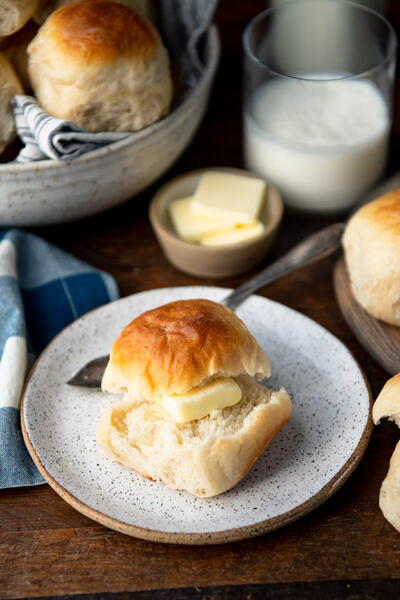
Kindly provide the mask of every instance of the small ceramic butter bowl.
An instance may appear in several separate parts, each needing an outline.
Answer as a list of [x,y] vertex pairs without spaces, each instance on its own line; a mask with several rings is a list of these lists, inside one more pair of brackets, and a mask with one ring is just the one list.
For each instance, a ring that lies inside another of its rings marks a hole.
[[158,190],[151,202],[149,212],[150,219],[153,230],[167,259],[176,268],[184,273],[203,278],[221,279],[238,275],[249,270],[261,262],[266,255],[277,234],[283,214],[283,201],[277,189],[267,183],[267,187],[265,199],[261,213],[259,217],[264,226],[263,231],[258,235],[250,239],[232,244],[220,246],[210,246],[184,241],[179,238],[174,228],[169,215],[169,204],[175,200],[193,195],[195,191],[200,178],[203,174],[211,171],[261,179],[250,171],[228,168],[210,168],[194,171],[178,176],[167,183]]

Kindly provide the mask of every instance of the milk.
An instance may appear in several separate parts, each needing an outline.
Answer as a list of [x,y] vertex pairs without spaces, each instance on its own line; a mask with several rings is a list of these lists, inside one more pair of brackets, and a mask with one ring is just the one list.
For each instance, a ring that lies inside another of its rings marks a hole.
[[377,88],[368,80],[344,79],[321,80],[338,75],[323,73],[312,81],[290,78],[275,78],[257,88],[248,102],[245,110],[244,141],[245,160],[247,168],[266,178],[279,189],[288,205],[299,209],[328,213],[347,208],[363,195],[381,177],[385,166],[390,124],[386,102]]

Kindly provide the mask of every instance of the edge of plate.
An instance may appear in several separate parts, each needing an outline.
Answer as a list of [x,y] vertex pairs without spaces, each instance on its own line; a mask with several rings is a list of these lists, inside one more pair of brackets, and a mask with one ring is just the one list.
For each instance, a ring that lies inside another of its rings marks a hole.
[[[22,433],[26,445],[31,457],[42,476],[60,497],[79,512],[91,519],[115,531],[134,537],[153,542],[192,545],[207,545],[233,542],[257,536],[285,526],[306,515],[318,507],[340,489],[354,471],[360,462],[367,448],[373,429],[373,423],[371,417],[373,398],[369,383],[357,360],[345,344],[321,325],[315,322],[320,327],[324,329],[339,341],[351,356],[363,377],[369,395],[370,407],[368,419],[357,446],[350,457],[334,477],[311,498],[293,509],[282,514],[253,524],[221,531],[200,533],[165,532],[139,527],[111,517],[89,506],[77,498],[57,482],[50,474],[42,463],[31,441],[24,421],[25,407],[25,392],[41,358],[72,323],[58,333],[42,352],[32,367],[24,385],[21,397],[20,416]],[[86,313],[82,318],[105,307],[101,306]],[[295,312],[299,312],[294,309],[287,307]],[[308,319],[307,315],[301,315]]]

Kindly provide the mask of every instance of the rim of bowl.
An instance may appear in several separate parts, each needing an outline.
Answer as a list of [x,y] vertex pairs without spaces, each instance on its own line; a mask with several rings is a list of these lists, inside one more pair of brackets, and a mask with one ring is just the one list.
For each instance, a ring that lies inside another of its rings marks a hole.
[[[210,167],[190,171],[177,176],[170,180],[157,190],[150,203],[149,212],[149,217],[154,230],[158,234],[159,231],[172,243],[179,246],[183,249],[191,249],[196,248],[201,252],[212,254],[219,253],[225,253],[227,249],[246,248],[258,242],[262,239],[267,237],[279,227],[283,216],[284,209],[282,197],[278,189],[263,178],[252,172],[244,169],[229,167]],[[193,176],[199,176],[207,171],[211,171],[249,176],[249,177],[261,179],[267,183],[267,199],[269,192],[273,192],[273,201],[275,204],[275,213],[267,223],[264,223],[264,231],[260,234],[248,240],[219,246],[206,246],[185,241],[172,233],[160,220],[158,214],[158,209],[165,192],[175,185],[177,182]]]
[[9,162],[0,164],[0,174],[6,172],[10,174],[17,173],[21,171],[38,170],[42,171],[79,164],[92,161],[107,155],[109,153],[129,145],[134,142],[141,141],[149,137],[154,133],[166,127],[183,113],[189,105],[193,103],[202,91],[204,87],[213,76],[219,60],[220,50],[220,40],[217,26],[213,23],[209,28],[207,33],[206,48],[206,53],[207,59],[204,72],[196,87],[189,91],[181,103],[164,118],[143,129],[143,130],[131,133],[126,138],[82,155],[79,157],[71,160],[59,161],[49,159],[25,163],[21,163]]

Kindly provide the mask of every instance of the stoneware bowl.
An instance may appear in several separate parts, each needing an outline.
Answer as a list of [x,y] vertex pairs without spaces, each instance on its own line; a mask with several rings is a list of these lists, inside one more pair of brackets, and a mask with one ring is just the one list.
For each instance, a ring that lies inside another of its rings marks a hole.
[[9,163],[0,165],[0,225],[27,226],[45,225],[65,222],[89,216],[120,204],[133,196],[155,181],[174,163],[191,141],[203,117],[220,55],[219,37],[215,27],[210,27],[206,45],[206,69],[200,83],[169,116],[140,132],[135,133],[121,141],[68,162],[40,161],[33,164],[15,164]]
[[193,171],[175,178],[160,188],[154,197],[150,205],[150,216],[151,224],[166,257],[174,267],[183,272],[200,277],[218,279],[239,275],[257,265],[264,258],[277,234],[283,213],[283,203],[280,195],[274,187],[268,184],[266,200],[261,218],[265,226],[263,233],[247,241],[225,246],[205,246],[180,240],[176,234],[168,213],[168,206],[173,200],[192,195],[196,189],[200,176],[206,171],[215,171],[253,177],[257,177],[253,173],[244,170],[231,168],[214,168],[210,169]]

